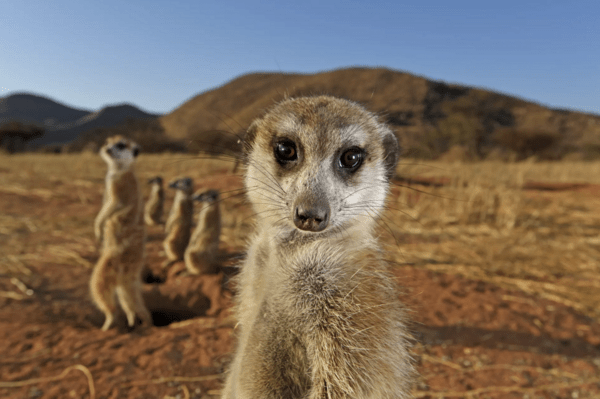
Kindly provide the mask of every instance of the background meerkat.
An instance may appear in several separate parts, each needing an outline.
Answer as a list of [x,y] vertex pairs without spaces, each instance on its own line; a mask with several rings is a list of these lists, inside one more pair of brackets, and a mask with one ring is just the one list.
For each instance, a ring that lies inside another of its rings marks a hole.
[[161,176],[157,176],[148,180],[148,184],[151,184],[151,192],[145,206],[144,218],[147,225],[156,225],[162,223],[162,219],[164,206],[164,197],[163,180]]
[[220,206],[218,201],[219,193],[217,190],[209,190],[192,197],[192,199],[201,203],[201,208],[198,213],[196,226],[184,255],[185,264],[188,271],[193,274],[212,274],[217,272],[218,268],[217,260],[221,229],[221,223]]
[[409,352],[410,342],[404,311],[395,282],[374,234],[375,219],[382,210],[399,155],[398,142],[392,131],[362,107],[349,101],[326,96],[284,100],[251,124],[247,132],[245,184],[250,202],[259,218],[238,278],[237,314],[238,320],[238,343],[223,392],[223,398],[409,398],[415,372]]
[[176,193],[172,207],[166,223],[165,230],[166,236],[163,242],[167,260],[163,266],[165,267],[169,266],[175,262],[183,260],[185,251],[190,239],[193,211],[193,203],[191,198],[193,190],[193,182],[191,178],[187,177],[173,181],[168,187],[175,189]]
[[93,301],[105,315],[105,321],[101,329],[105,331],[113,324],[116,307],[115,295],[125,313],[130,327],[134,325],[136,315],[145,323],[152,324],[151,316],[144,303],[141,292],[141,272],[144,262],[145,229],[142,211],[142,200],[133,166],[135,159],[140,152],[137,144],[121,136],[115,136],[108,139],[100,150],[100,154],[108,166],[103,206],[95,222],[95,227],[101,229],[102,233],[96,234],[102,241],[101,255],[93,270],[90,282],[90,290]]

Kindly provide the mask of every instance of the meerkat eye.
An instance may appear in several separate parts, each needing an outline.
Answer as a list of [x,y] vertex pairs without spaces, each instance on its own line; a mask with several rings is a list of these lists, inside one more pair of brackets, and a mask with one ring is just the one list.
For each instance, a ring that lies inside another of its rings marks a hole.
[[127,147],[126,146],[123,142],[119,142],[114,146],[119,150],[123,150]]
[[364,151],[357,147],[353,147],[343,152],[339,160],[339,166],[350,171],[356,170],[362,163],[364,156]]
[[292,141],[288,139],[281,139],[275,143],[274,150],[274,154],[277,161],[281,164],[293,161],[297,159],[297,153],[296,144]]

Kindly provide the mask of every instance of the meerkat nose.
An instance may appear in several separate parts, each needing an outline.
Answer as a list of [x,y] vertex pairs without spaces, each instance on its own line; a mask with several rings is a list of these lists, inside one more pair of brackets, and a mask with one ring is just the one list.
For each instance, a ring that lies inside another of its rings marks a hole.
[[316,232],[322,231],[327,227],[329,219],[330,208],[327,202],[323,200],[317,199],[318,200],[299,201],[295,208],[294,217],[294,222],[297,227],[302,230]]

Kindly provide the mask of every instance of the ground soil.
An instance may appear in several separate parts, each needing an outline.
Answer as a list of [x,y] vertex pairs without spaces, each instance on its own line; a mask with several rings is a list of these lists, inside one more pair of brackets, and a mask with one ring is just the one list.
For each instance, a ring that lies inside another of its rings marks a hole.
[[[97,185],[81,185],[58,196],[50,196],[47,192],[15,189],[0,191],[0,208],[5,216],[29,214],[33,224],[0,231],[7,262],[13,259],[12,267],[26,270],[15,281],[14,272],[0,275],[0,289],[5,295],[0,298],[0,398],[205,398],[217,396],[222,384],[222,373],[230,359],[235,340],[235,321],[231,315],[233,267],[243,250],[242,246],[223,242],[223,270],[219,275],[204,277],[186,276],[179,264],[166,274],[159,269],[164,260],[161,244],[163,235],[161,227],[149,227],[147,264],[152,273],[144,287],[145,297],[153,315],[155,327],[128,329],[122,316],[115,327],[102,333],[103,316],[91,303],[88,293],[88,283],[92,267],[98,256],[93,243],[91,221],[99,208],[101,199]],[[488,282],[435,271],[413,264],[394,264],[394,271],[405,292],[400,294],[411,311],[415,341],[414,355],[421,375],[415,389],[415,396],[426,398],[456,397],[491,398],[600,398],[600,323],[569,306],[520,291],[503,288]],[[77,237],[57,233],[53,235],[40,227],[45,220],[62,220],[66,227],[81,223],[84,233]],[[598,194],[598,189],[576,188],[583,201]],[[527,195],[544,195],[551,199],[555,192],[532,186]],[[210,184],[224,191],[228,183],[225,170],[223,179],[215,178]]]

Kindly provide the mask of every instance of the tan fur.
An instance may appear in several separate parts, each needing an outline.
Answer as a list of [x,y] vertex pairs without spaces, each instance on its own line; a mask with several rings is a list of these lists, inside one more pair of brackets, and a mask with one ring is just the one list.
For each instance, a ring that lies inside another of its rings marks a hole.
[[[103,206],[95,221],[96,236],[102,242],[101,255],[94,268],[90,282],[90,289],[93,301],[105,315],[105,322],[101,330],[106,331],[113,324],[116,307],[115,295],[126,314],[129,326],[134,326],[136,314],[144,323],[152,324],[151,316],[144,303],[141,292],[141,272],[144,262],[145,229],[142,212],[142,200],[133,166],[135,156],[131,154],[138,145],[120,136],[115,136],[108,139],[99,152],[109,167],[106,179],[106,187]],[[116,153],[125,155],[122,159],[114,158]],[[125,146],[119,150],[116,145]],[[113,155],[108,154],[113,150]]]
[[193,274],[215,274],[218,270],[218,265],[217,260],[221,229],[221,225],[220,206],[217,197],[212,197],[209,199],[202,199],[202,194],[194,197],[199,198],[201,209],[198,214],[196,226],[184,255],[185,264],[188,271]]
[[153,178],[150,183],[152,186],[150,195],[145,205],[144,217],[146,224],[150,226],[157,225],[162,223],[163,212],[164,206],[164,191],[161,177]]
[[[247,133],[245,184],[251,204],[258,216],[256,234],[251,240],[238,280],[237,312],[238,322],[238,342],[222,396],[227,399],[274,398],[322,399],[410,398],[415,371],[409,354],[410,338],[406,325],[405,312],[392,274],[374,234],[375,219],[382,209],[399,153],[397,141],[392,132],[373,115],[355,103],[326,96],[284,100],[252,124]],[[283,138],[294,141],[297,159],[283,164],[276,160],[277,147]],[[356,169],[339,166],[343,155],[352,149],[360,149],[361,162]]]
[[[165,253],[168,261],[162,266],[167,267],[175,262],[183,260],[185,251],[190,239],[193,213],[193,203],[191,197],[193,188],[190,182],[189,187],[182,187],[177,189],[172,208],[166,223],[165,229],[166,237],[163,242]],[[174,185],[181,184],[186,179],[180,179],[171,183],[170,187],[175,189]]]

